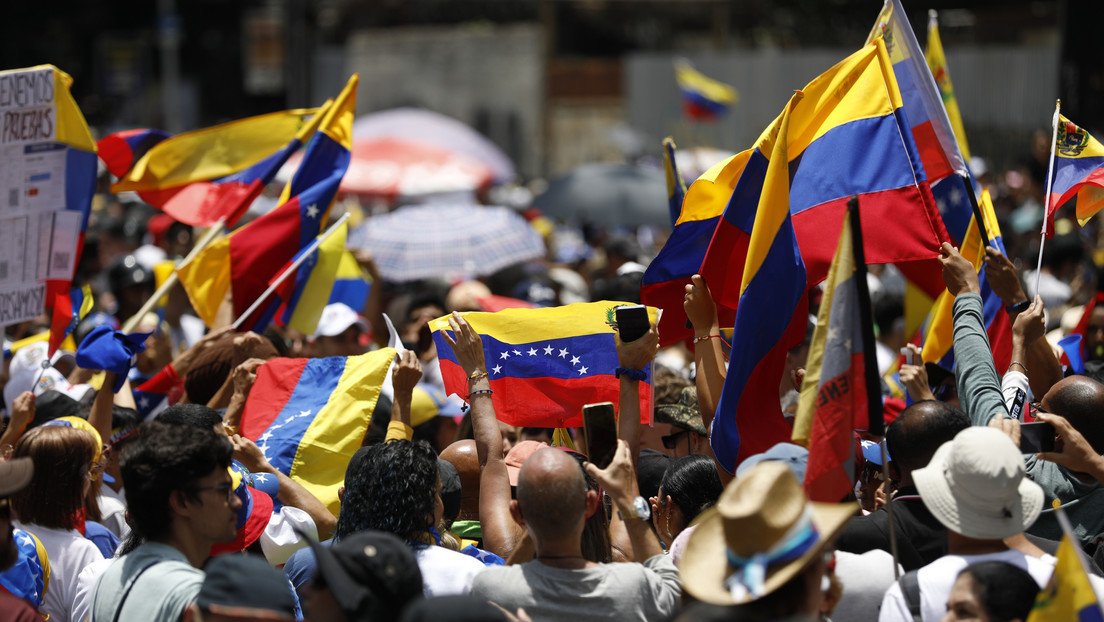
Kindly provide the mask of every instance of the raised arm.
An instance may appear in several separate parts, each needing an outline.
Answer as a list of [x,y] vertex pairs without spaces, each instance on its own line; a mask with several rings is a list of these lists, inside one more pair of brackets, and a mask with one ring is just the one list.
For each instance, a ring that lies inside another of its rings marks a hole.
[[373,341],[382,348],[388,343],[389,333],[383,318],[383,305],[382,301],[383,289],[379,271],[370,251],[362,249],[353,252],[358,264],[364,272],[368,274],[372,281],[362,313],[372,327]]
[[256,379],[256,369],[265,363],[264,359],[256,358],[251,358],[238,365],[231,371],[230,380],[233,387],[233,392],[230,398],[224,418],[224,425],[230,434],[238,433],[242,415],[252,387]]
[[9,446],[13,447],[19,440],[34,417],[36,410],[35,395],[30,391],[24,391],[13,400],[12,411],[8,424],[0,438],[0,462],[10,457]]
[[584,465],[588,474],[595,478],[612,500],[623,520],[632,546],[634,561],[642,562],[656,555],[663,555],[663,550],[657,537],[650,527],[648,519],[637,514],[635,502],[639,495],[637,479],[628,443],[620,439],[612,462],[603,470],[588,462]]
[[684,309],[694,329],[695,338],[694,355],[696,370],[696,387],[699,406],[705,428],[709,430],[723,388],[726,374],[726,364],[723,352],[717,310],[708,287],[701,275],[694,275],[691,279],[692,283],[685,288]]
[[422,365],[415,352],[406,349],[399,356],[399,360],[392,373],[394,392],[394,398],[390,422],[387,430],[386,441],[403,439],[411,440],[413,436],[413,429],[411,425],[411,408],[413,391],[422,375]]
[[443,336],[452,348],[457,359],[468,378],[470,414],[481,469],[479,511],[484,548],[504,558],[508,558],[524,534],[523,529],[514,520],[510,512],[511,490],[508,473],[505,465],[502,440],[494,410],[481,338],[459,313],[454,312],[449,319],[452,334],[444,330]]
[[[631,377],[628,373],[621,373],[619,381],[618,438],[625,440],[631,449],[633,464],[637,463],[639,453],[640,413],[640,381]],[[621,341],[619,335],[615,334],[615,339],[619,365],[624,370],[641,371],[651,363],[658,350],[658,331],[656,325],[652,324],[648,332],[637,340],[627,343]]]

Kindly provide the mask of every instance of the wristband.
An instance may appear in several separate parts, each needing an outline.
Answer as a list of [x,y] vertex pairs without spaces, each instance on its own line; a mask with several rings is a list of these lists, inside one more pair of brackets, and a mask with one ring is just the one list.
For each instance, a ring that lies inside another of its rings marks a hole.
[[615,371],[615,375],[618,379],[623,375],[628,377],[630,379],[638,381],[642,381],[646,379],[647,375],[645,371],[627,368],[618,367]]
[[722,335],[718,334],[710,334],[703,336],[694,338],[693,343],[696,344],[709,339],[714,338],[720,339]]
[[480,371],[474,371],[469,377],[469,381],[475,381],[483,378],[489,375],[487,371],[478,372]]
[[1020,366],[1023,370],[1025,375],[1029,374],[1028,370],[1024,364],[1018,361],[1011,361],[1008,371],[1011,371],[1011,366]]
[[1023,301],[1006,306],[1006,311],[1009,313],[1020,313],[1027,310],[1031,304],[1031,300],[1023,300]]

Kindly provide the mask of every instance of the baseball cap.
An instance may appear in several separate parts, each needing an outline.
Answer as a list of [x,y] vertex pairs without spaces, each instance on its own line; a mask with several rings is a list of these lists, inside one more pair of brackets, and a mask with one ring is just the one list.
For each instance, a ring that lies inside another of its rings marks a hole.
[[286,576],[262,558],[251,555],[226,555],[211,559],[204,567],[205,577],[195,602],[201,610],[222,615],[250,617],[260,611],[273,615],[264,615],[264,619],[295,620],[296,603]]
[[342,303],[334,303],[328,305],[324,308],[313,337],[331,337],[339,335],[353,325],[359,326],[363,332],[368,332],[368,326],[364,319],[353,309]]

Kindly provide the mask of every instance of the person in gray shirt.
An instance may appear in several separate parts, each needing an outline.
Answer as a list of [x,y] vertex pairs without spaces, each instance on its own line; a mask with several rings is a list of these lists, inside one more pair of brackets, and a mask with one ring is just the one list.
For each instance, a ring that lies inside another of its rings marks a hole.
[[648,527],[648,504],[639,496],[629,446],[620,440],[614,459],[605,470],[588,463],[587,472],[598,480],[614,502],[629,534],[634,558],[644,563],[598,563],[587,561],[582,555],[581,538],[586,519],[595,512],[603,510],[597,493],[587,490],[582,469],[567,453],[555,448],[541,449],[526,461],[519,474],[516,500],[511,502],[511,513],[528,531],[536,552],[534,560],[520,565],[489,568],[474,579],[472,594],[494,602],[512,613],[521,609],[534,620],[561,620],[575,622],[581,619],[667,620],[677,611],[681,594],[681,585],[677,569],[663,551],[655,535]]

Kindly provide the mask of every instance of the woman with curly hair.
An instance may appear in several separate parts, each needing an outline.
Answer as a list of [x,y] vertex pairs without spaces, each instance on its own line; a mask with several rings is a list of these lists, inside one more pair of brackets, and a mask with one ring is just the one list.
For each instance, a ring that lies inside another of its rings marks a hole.
[[31,484],[11,498],[11,506],[17,520],[13,523],[15,527],[34,534],[44,545],[50,564],[50,581],[40,611],[56,622],[68,622],[80,572],[88,565],[105,557],[95,545],[84,537],[85,517],[84,499],[94,477],[98,476],[99,465],[95,461],[100,452],[96,440],[91,433],[81,429],[63,426],[42,426],[31,429],[19,440],[14,449],[13,458],[30,457],[34,463],[34,474]]
[[444,508],[440,497],[441,483],[438,471],[436,454],[425,441],[394,440],[361,450],[364,456],[346,474],[344,497],[335,535],[339,538],[364,530],[377,530],[392,533],[406,541],[413,550],[423,577],[423,590],[427,597],[469,593],[473,578],[486,567],[474,558],[439,546],[439,535],[435,527],[440,522]]

